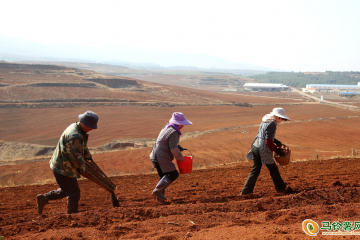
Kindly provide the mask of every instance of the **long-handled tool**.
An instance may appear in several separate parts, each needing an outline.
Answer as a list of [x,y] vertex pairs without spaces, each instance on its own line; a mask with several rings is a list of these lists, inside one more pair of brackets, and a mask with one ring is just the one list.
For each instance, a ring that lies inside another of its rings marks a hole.
[[116,186],[106,175],[97,165],[92,159],[88,159],[90,160],[85,160],[85,172],[81,175],[83,176],[97,184],[105,189],[111,193],[111,201],[113,205],[113,207],[119,207],[120,205],[118,200],[114,192]]

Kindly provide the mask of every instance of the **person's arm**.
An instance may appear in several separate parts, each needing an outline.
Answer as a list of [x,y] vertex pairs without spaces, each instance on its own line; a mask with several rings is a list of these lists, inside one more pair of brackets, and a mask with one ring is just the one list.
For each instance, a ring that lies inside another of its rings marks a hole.
[[277,149],[277,147],[272,140],[273,139],[266,139],[265,142],[267,146],[268,146],[270,150],[275,152]]
[[176,159],[180,161],[184,161],[185,160],[178,146],[179,140],[179,136],[178,132],[173,132],[169,137],[168,139],[169,143],[169,147],[171,152]]
[[177,147],[172,149],[171,148],[171,152],[177,160],[182,161],[184,161],[185,160],[179,148]]
[[78,138],[72,138],[65,144],[65,148],[66,148],[68,154],[68,158],[70,161],[72,166],[77,169],[80,175],[81,174],[85,172],[85,164],[84,160],[83,151],[84,146],[81,143],[80,139]]
[[92,156],[87,146],[85,144],[84,149],[84,156],[83,154],[84,159],[92,159]]
[[273,122],[271,122],[268,126],[265,131],[265,142],[267,146],[268,146],[270,150],[275,152],[277,150],[277,146],[275,144],[273,140],[275,136],[276,128],[276,124]]

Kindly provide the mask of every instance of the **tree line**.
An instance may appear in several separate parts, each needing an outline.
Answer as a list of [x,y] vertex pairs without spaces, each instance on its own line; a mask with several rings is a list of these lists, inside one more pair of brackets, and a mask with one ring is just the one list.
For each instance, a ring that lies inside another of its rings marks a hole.
[[281,83],[290,86],[294,87],[305,88],[307,84],[316,84],[349,85],[357,85],[360,80],[360,72],[355,72],[351,71],[347,72],[341,72],[327,71],[325,72],[316,72],[312,73],[306,72],[307,73],[299,72],[269,72],[265,74],[261,74],[252,76],[249,76],[249,78],[253,78],[256,82],[277,83]]

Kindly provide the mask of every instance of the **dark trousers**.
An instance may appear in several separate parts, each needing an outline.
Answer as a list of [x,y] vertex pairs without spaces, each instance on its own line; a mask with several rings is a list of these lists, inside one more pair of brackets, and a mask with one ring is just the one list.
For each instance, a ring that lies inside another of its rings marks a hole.
[[[249,175],[245,184],[242,190],[242,193],[246,194],[251,193],[253,193],[254,188],[258,177],[261,171],[262,165],[260,154],[258,148],[252,145],[251,149],[253,153],[254,157],[253,164],[253,168]],[[286,189],[286,185],[280,175],[277,165],[275,163],[273,164],[265,164],[269,170],[274,184],[277,192],[282,192]]]
[[176,180],[179,176],[179,174],[177,170],[176,170],[169,172],[163,173],[160,166],[158,162],[153,162],[154,167],[157,169],[158,174],[161,180],[165,174],[172,182]]
[[67,177],[58,173],[53,171],[54,176],[60,188],[56,190],[51,191],[45,194],[47,196],[48,200],[56,200],[61,199],[67,197],[68,214],[77,213],[78,213],[78,203],[80,199],[80,189],[76,178]]

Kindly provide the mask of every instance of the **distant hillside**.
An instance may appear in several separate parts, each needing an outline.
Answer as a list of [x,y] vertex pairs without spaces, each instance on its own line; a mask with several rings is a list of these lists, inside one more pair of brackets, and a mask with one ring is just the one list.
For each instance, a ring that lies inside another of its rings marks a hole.
[[[237,102],[231,97],[223,94],[176,86],[171,84],[163,85],[171,81],[181,82],[180,78],[189,77],[189,81],[199,84],[201,90],[207,86],[216,88],[220,85],[225,87],[232,86],[241,86],[242,81],[238,77],[227,74],[221,74],[212,76],[208,75],[202,75],[198,78],[194,73],[188,76],[156,73],[153,77],[166,76],[161,83],[148,82],[123,76],[114,76],[116,72],[121,71],[139,73],[140,70],[135,70],[122,67],[114,68],[110,65],[103,64],[92,66],[81,63],[76,64],[88,69],[98,68],[104,71],[112,72],[113,76],[94,71],[50,64],[23,64],[0,62],[0,108],[35,108],[104,106],[127,106],[131,105],[144,106],[162,106],[166,107],[170,106],[209,105],[229,105],[243,106],[243,102]],[[141,73],[144,74],[151,74],[151,71]]]
[[179,52],[162,49],[152,49],[123,46],[108,46],[101,49],[96,49],[79,45],[63,44],[44,44],[20,39],[16,39],[0,35],[0,60],[11,61],[24,61],[28,60],[47,61],[65,61],[101,63],[129,67],[134,69],[147,70],[163,70],[169,68],[197,68],[198,71],[213,69],[217,71],[224,69],[232,69],[244,71],[242,75],[246,73],[251,73],[251,71],[287,71],[258,65],[251,63],[230,61],[222,58],[205,54],[187,54]]
[[360,80],[360,72],[336,72],[328,71],[323,73],[317,72],[305,72],[307,73],[299,72],[271,72],[264,74],[248,76],[258,82],[279,83],[285,84],[289,86],[305,88],[306,84],[333,84],[356,85]]
[[[96,63],[72,62],[34,61],[24,61],[20,63],[24,63],[58,65],[75,68],[90,70],[100,73],[110,75],[121,77],[127,77],[150,82],[176,86],[215,91],[230,89],[237,89],[242,88],[243,84],[252,80],[244,77],[240,74],[245,71],[233,69],[213,69],[205,71],[206,70],[201,71],[197,68],[185,67],[180,67],[164,68],[161,70],[142,70],[108,64]],[[250,71],[246,74],[254,74],[267,73],[260,71]]]

